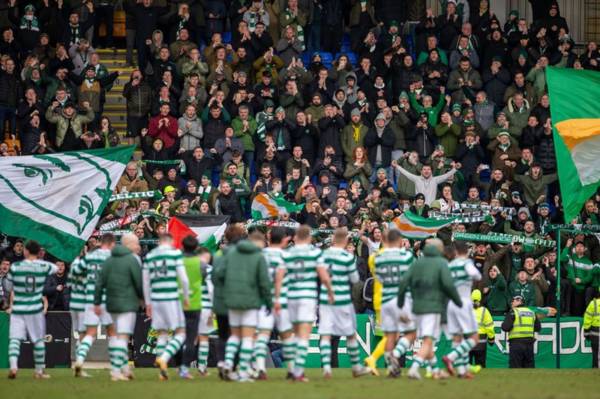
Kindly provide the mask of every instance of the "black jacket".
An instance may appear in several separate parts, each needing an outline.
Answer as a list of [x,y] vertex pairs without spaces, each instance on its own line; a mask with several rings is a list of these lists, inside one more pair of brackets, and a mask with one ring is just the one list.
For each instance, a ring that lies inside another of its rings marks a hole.
[[189,179],[194,179],[200,185],[201,177],[206,171],[210,177],[214,165],[218,165],[220,162],[220,158],[218,154],[212,154],[212,157],[205,156],[199,160],[196,160],[193,156],[193,151],[187,151],[183,154],[183,158],[186,168],[186,174]]
[[218,203],[221,214],[231,216],[230,222],[235,223],[244,221],[244,220],[239,200],[236,194],[233,189],[232,189],[229,195],[227,195],[220,193],[217,198]]
[[343,153],[341,145],[341,131],[346,124],[343,117],[337,115],[334,117],[324,117],[319,120],[318,124],[320,132],[319,145],[318,154],[323,154],[326,146],[331,145],[334,149],[336,154],[341,154]]
[[[69,298],[67,292],[67,274],[63,273],[62,277],[55,274],[50,275],[47,279],[42,293],[48,298],[48,310],[52,311],[67,310],[69,309]],[[60,284],[63,286],[62,290],[58,292],[57,288]]]
[[[365,136],[364,143],[368,153],[369,162],[374,166],[389,167],[391,163],[391,155],[395,142],[395,136],[390,127],[386,125],[380,138],[375,128],[371,128]],[[381,145],[381,165],[376,165],[377,148]]]
[[19,100],[22,96],[22,88],[18,74],[16,69],[11,75],[0,69],[0,106],[8,107],[12,108],[16,108]]

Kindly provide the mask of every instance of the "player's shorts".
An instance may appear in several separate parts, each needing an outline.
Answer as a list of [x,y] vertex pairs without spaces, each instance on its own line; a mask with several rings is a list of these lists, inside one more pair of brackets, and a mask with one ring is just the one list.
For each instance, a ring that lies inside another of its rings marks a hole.
[[34,343],[44,338],[46,333],[46,319],[44,314],[42,312],[34,314],[10,314],[9,335],[10,339],[26,340],[29,339],[33,343]]
[[251,327],[256,328],[258,320],[258,309],[253,309],[237,310],[229,309],[228,314],[228,319],[230,327],[238,328],[239,327]]
[[85,311],[78,311],[72,310],[70,311],[72,322],[72,327],[73,331],[80,332],[85,332],[86,330],[85,319]]
[[289,312],[287,308],[286,306],[286,308],[282,308],[279,313],[275,316],[275,325],[279,333],[291,331],[293,328],[293,326],[290,320]]
[[107,312],[105,304],[101,305],[101,312],[100,316],[96,315],[94,311],[94,304],[88,304],[85,309],[84,322],[85,326],[92,327],[100,325],[105,326],[114,324],[110,314]]
[[265,330],[272,331],[275,324],[275,318],[273,312],[269,310],[263,305],[258,311],[258,315],[257,330]]
[[402,333],[416,330],[416,326],[414,321],[415,317],[412,313],[412,301],[411,297],[406,297],[403,308],[398,308],[396,299],[389,300],[381,305],[381,330],[385,333],[392,333],[397,332]]
[[292,324],[305,323],[314,323],[316,318],[317,300],[315,299],[288,299],[288,311],[290,320]]
[[110,314],[113,321],[113,326],[117,334],[123,335],[127,335],[132,336],[134,331],[136,322],[136,312],[125,312],[123,313],[112,313]]
[[173,330],[181,328],[185,328],[185,319],[181,304],[179,300],[170,300],[166,301],[152,301],[152,321],[151,325],[154,330]]
[[478,331],[478,325],[473,310],[473,306],[470,298],[461,298],[463,303],[463,307],[459,307],[450,300],[447,307],[447,318],[448,332],[452,335],[472,335]]
[[318,331],[320,335],[347,336],[354,336],[356,329],[356,318],[353,304],[349,304],[338,306],[328,305],[319,305],[319,322]]
[[441,314],[423,314],[415,315],[415,320],[417,328],[417,334],[418,338],[423,338],[428,337],[436,340],[439,338],[440,334]]
[[202,309],[200,315],[200,321],[198,327],[198,335],[202,335],[207,336],[215,331],[212,315],[212,309]]

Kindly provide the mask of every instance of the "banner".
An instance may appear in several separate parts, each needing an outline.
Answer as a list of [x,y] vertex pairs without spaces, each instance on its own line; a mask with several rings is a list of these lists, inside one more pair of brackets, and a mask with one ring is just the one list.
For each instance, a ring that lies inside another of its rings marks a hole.
[[[581,317],[563,317],[561,321],[560,331],[561,335],[561,368],[592,368],[591,346],[584,340]],[[48,338],[51,342],[47,346],[47,362],[50,367],[71,367],[67,361],[70,353],[70,318],[68,312],[49,312],[48,317]],[[556,342],[556,322],[554,318],[547,318],[541,321],[542,329],[536,336],[536,342],[534,346],[536,368],[555,368],[557,351]],[[136,367],[152,367],[154,359],[153,352],[155,337],[150,329],[150,321],[139,313],[133,339],[133,357]],[[509,347],[506,333],[501,330],[502,317],[494,317],[496,338],[494,346],[487,346],[487,368],[507,368]],[[361,359],[369,355],[380,339],[373,334],[373,324],[369,315],[359,314],[357,318],[357,337],[359,344]],[[9,327],[9,315],[0,311],[0,368],[8,368],[8,359],[7,355]],[[310,337],[307,367],[316,368],[320,367],[319,335],[315,326]],[[340,339],[338,351],[339,367],[350,367],[349,359],[346,353],[345,338]],[[438,354],[450,352],[452,342],[442,337],[438,346]],[[214,346],[211,344],[211,360],[214,355]],[[378,365],[383,367],[383,358]],[[407,358],[409,364],[411,358],[410,353]],[[420,347],[417,341],[415,348]]]
[[556,242],[552,240],[533,238],[523,236],[507,234],[496,233],[482,234],[466,233],[454,232],[451,239],[458,241],[475,241],[492,243],[503,244],[510,244],[514,242],[522,243],[528,245],[534,245],[552,248],[556,247]]
[[[46,346],[46,368],[71,368],[71,329],[72,324],[71,317],[69,312],[49,312],[46,316],[46,332],[45,336]],[[8,353],[9,327],[10,315],[4,312],[0,312],[0,368],[8,368]],[[33,345],[30,341],[24,341],[21,346],[20,356],[18,362],[19,368],[34,368]]]
[[159,190],[153,190],[155,191],[135,192],[128,192],[124,193],[114,194],[110,197],[109,202],[113,202],[118,201],[136,199],[141,199],[150,198],[154,200],[159,200],[163,197]]

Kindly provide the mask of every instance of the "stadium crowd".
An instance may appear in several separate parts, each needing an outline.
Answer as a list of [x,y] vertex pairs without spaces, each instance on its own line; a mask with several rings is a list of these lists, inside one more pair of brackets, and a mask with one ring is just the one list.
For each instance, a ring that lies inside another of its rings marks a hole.
[[[437,234],[448,244],[453,232],[504,233],[532,238],[557,238],[543,227],[563,220],[545,75],[546,66],[599,70],[600,54],[592,41],[576,54],[569,28],[555,1],[533,2],[533,24],[513,12],[502,22],[489,9],[489,0],[446,0],[437,16],[421,1],[403,2],[395,0],[209,0],[201,1],[125,0],[127,63],[136,65],[122,93],[127,105],[127,132],[117,132],[103,113],[104,102],[119,73],[109,72],[95,48],[115,46],[112,35],[100,37],[99,24],[113,25],[114,0],[30,1],[1,0],[0,5],[0,125],[6,138],[0,145],[0,156],[26,155],[115,146],[127,141],[141,146],[141,160],[129,162],[116,190],[120,194],[159,190],[163,198],[130,199],[111,203],[100,223],[118,221],[119,228],[132,230],[140,239],[152,239],[165,230],[165,219],[144,213],[155,208],[162,217],[181,215],[229,215],[231,223],[243,223],[249,218],[252,199],[261,192],[305,206],[301,212],[280,216],[321,230],[346,226],[356,233],[349,247],[357,256],[361,281],[370,285],[367,258],[380,247],[382,234],[405,209],[427,218],[458,216],[462,219]],[[473,242],[470,256],[485,279],[477,284],[492,315],[504,315],[512,297],[521,296],[526,306],[554,306],[559,283],[563,314],[581,316],[600,281],[600,243],[594,234],[563,236],[564,248],[557,249],[515,242],[507,245]],[[58,260],[59,272],[45,283],[51,309],[69,309],[67,266]],[[8,302],[3,282],[11,262],[23,260],[23,241],[4,236],[0,268],[0,308]],[[598,225],[600,193],[589,199],[575,223]],[[365,312],[373,305],[358,294],[354,306]],[[561,275],[557,275],[557,263],[562,262]]]

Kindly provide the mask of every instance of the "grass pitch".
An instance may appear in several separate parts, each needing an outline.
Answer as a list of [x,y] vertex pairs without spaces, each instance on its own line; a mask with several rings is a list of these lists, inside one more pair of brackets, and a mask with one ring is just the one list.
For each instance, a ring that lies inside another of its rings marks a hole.
[[352,398],[369,399],[389,398],[452,399],[490,398],[499,399],[533,398],[538,399],[559,399],[600,398],[600,373],[595,370],[484,370],[471,381],[454,379],[439,381],[426,380],[412,381],[404,377],[394,380],[383,377],[368,376],[357,379],[352,378],[348,369],[334,369],[334,377],[330,380],[323,380],[319,370],[309,370],[307,375],[310,379],[309,383],[291,383],[284,380],[285,373],[283,369],[269,370],[269,380],[244,384],[219,381],[214,369],[210,376],[187,381],[180,380],[174,370],[170,371],[171,380],[164,382],[158,381],[156,369],[139,369],[135,372],[136,380],[129,382],[110,382],[107,370],[87,370],[94,377],[87,379],[74,379],[70,370],[62,369],[50,369],[51,380],[32,380],[32,370],[21,370],[16,380],[9,380],[2,374],[0,381],[0,398],[30,399],[93,399],[97,398],[122,399],[166,399],[219,398],[260,399],[274,398],[295,399],[348,399]]

